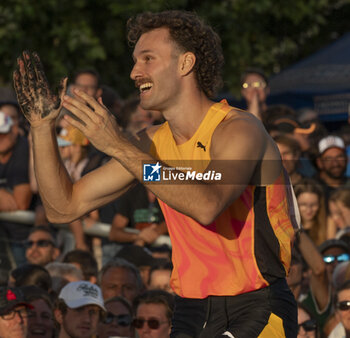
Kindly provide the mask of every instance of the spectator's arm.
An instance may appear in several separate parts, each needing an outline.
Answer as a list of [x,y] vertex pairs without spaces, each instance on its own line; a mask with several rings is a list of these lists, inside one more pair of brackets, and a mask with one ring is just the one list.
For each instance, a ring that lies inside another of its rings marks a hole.
[[28,209],[31,201],[32,195],[29,184],[19,184],[14,187],[13,194],[6,189],[0,188],[0,211],[7,211],[26,210]]
[[75,241],[75,245],[76,249],[87,250],[89,250],[85,240],[84,230],[82,222],[80,219],[79,219],[69,223],[69,227],[71,231],[73,234]]
[[317,249],[315,245],[310,238],[305,232],[301,232],[299,236],[299,248],[302,255],[307,264],[311,270],[310,285],[311,291],[317,303],[319,310],[322,311],[327,307],[330,298],[329,291],[329,282],[325,264],[323,260],[322,256]]

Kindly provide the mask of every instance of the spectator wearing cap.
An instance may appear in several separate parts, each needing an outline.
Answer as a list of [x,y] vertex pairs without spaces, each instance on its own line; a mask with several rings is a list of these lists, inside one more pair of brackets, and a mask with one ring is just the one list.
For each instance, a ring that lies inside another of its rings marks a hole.
[[26,252],[26,258],[28,263],[40,265],[44,267],[49,263],[53,262],[59,257],[60,251],[57,247],[56,240],[53,234],[50,230],[48,226],[35,226],[30,232],[29,236],[25,242]]
[[246,103],[247,110],[261,120],[263,119],[263,114],[267,107],[266,100],[270,92],[267,78],[263,72],[258,69],[250,68],[243,73],[241,77],[241,94]]
[[350,260],[350,249],[346,242],[336,239],[329,239],[322,243],[318,248],[323,257],[323,259],[326,264],[327,272],[328,272],[329,280],[332,280],[332,275],[336,266],[340,263]]
[[[149,290],[136,298],[133,304],[134,307],[135,317],[133,324],[140,338],[146,338],[150,337],[155,338],[166,338],[170,336],[172,316],[174,308],[174,296],[163,290]],[[217,332],[212,332],[214,337]]]
[[97,333],[98,324],[103,315],[106,311],[100,288],[96,285],[86,281],[80,281],[67,284],[60,292],[54,314],[56,320],[60,326],[58,338],[65,338],[69,337],[74,338],[87,338],[94,337]]
[[137,295],[138,296],[144,289],[144,285],[139,271],[134,264],[131,263],[122,258],[117,257],[104,265],[99,273],[99,284],[101,287],[104,299],[107,300],[110,298],[117,296],[121,296],[125,298],[131,303]]
[[311,123],[308,125],[303,125],[298,121],[293,110],[291,110],[294,114],[290,113],[287,115],[281,115],[284,109],[280,110],[276,108],[276,111],[273,112],[274,116],[271,116],[266,124],[266,127],[272,137],[279,137],[280,135],[284,135],[293,139],[298,142],[300,150],[298,165],[298,173],[305,177],[311,177],[316,174],[316,170],[311,162],[312,158],[310,151],[311,145],[311,137],[316,129],[316,123]]
[[345,147],[344,141],[340,137],[331,135],[321,139],[318,144],[318,152],[319,154],[316,160],[316,163],[318,171],[318,175],[317,179],[324,186],[327,202],[331,192],[337,188],[342,186],[346,186],[350,185],[350,180],[346,178],[345,174],[347,162]]
[[[29,149],[27,139],[19,134],[19,129],[18,124],[14,122],[12,118],[4,112],[0,110],[0,211],[10,211],[25,210],[29,208],[32,197],[29,181]],[[6,238],[10,241],[10,245],[16,264],[19,265],[25,263],[25,250],[22,243],[27,237],[29,230],[27,225],[6,221],[1,221],[1,237]]]
[[130,304],[125,298],[116,296],[105,301],[105,305],[107,312],[100,323],[98,329],[98,338],[121,337],[134,337],[133,328],[131,325],[133,317],[132,309]]
[[27,334],[28,320],[27,322],[28,313],[27,311],[33,307],[25,301],[24,294],[20,288],[16,288],[0,287],[0,338],[26,338]]
[[337,318],[340,322],[332,331],[328,337],[331,338],[335,338],[350,337],[350,280],[348,280],[343,284],[336,290],[335,299],[334,304],[335,302],[335,313]]

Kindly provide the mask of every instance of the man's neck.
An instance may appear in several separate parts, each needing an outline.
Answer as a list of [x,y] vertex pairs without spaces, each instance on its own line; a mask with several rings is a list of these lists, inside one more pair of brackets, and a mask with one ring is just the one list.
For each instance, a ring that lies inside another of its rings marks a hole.
[[177,144],[181,144],[186,142],[192,137],[200,125],[207,113],[209,109],[214,102],[208,99],[203,93],[198,94],[200,95],[195,95],[187,100],[183,100],[175,107],[173,107],[163,113],[164,117],[168,122],[174,138]]
[[321,172],[319,177],[326,185],[334,187],[338,187],[342,186],[344,182],[344,178],[343,177],[339,178],[333,178],[329,176],[324,172]]

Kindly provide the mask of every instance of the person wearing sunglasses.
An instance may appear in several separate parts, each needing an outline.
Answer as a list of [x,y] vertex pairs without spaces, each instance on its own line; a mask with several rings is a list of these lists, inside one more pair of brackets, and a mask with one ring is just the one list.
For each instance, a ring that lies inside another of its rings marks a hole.
[[33,307],[25,301],[24,294],[20,288],[16,288],[0,287],[0,338],[27,338],[28,320],[28,309],[32,309]]
[[134,309],[136,316],[134,319],[132,324],[140,338],[165,338],[170,337],[171,326],[171,322],[174,306],[174,296],[171,294],[163,290],[149,290],[136,298],[134,301]]
[[315,320],[311,318],[310,314],[307,310],[302,304],[298,304],[298,334],[297,338],[316,338],[317,336],[317,325]]
[[329,280],[331,280],[334,270],[338,264],[350,260],[350,252],[347,243],[341,240],[337,239],[330,239],[325,241],[319,246],[319,250],[323,257],[324,262],[326,263],[326,267],[328,274]]
[[131,305],[125,298],[118,296],[106,300],[105,305],[107,312],[103,317],[100,322],[98,328],[98,338],[105,338],[117,336],[120,337],[134,337],[134,330],[131,324],[133,319],[132,314],[132,309]]
[[56,260],[60,253],[60,250],[57,248],[54,237],[47,226],[38,226],[33,228],[24,244],[26,248],[26,258],[28,263],[35,264],[43,266]]
[[253,69],[247,69],[243,74],[241,78],[241,94],[245,101],[247,106],[247,110],[261,120],[263,112],[267,109],[266,101],[268,94],[269,96],[270,90],[268,84],[267,78],[261,70],[251,68]]
[[331,338],[346,337],[350,337],[350,280],[346,280],[338,289],[337,288],[334,299],[335,309],[335,314],[336,318],[340,321],[338,325],[334,328],[328,337]]

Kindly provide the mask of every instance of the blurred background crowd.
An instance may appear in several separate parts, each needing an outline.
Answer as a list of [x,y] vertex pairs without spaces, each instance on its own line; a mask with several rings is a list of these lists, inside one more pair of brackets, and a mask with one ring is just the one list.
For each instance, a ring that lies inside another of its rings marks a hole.
[[[52,80],[69,73],[68,94],[78,88],[103,101],[126,134],[132,137],[143,128],[164,122],[159,112],[142,110],[131,82],[125,80],[132,63],[128,48],[115,40],[124,41],[124,26],[128,16],[140,10],[163,9],[163,2],[140,1],[138,7],[131,2],[124,5],[105,0],[94,7],[82,1],[70,1],[73,10],[81,9],[81,17],[69,14],[65,1],[58,7],[55,0],[20,8],[10,1],[7,7],[0,6],[5,24],[0,33],[5,38],[0,53],[4,58],[4,69],[0,75],[0,157],[0,217],[0,253],[0,337],[7,337],[46,337],[62,336],[93,337],[169,337],[174,296],[169,284],[171,271],[171,246],[163,216],[155,196],[142,185],[137,184],[119,199],[63,227],[49,224],[43,209],[34,173],[30,130],[20,111],[10,83],[10,75],[17,55],[25,48],[37,49]],[[234,106],[246,110],[260,119],[278,147],[285,168],[292,182],[300,212],[302,228],[295,241],[288,283],[298,303],[299,337],[345,337],[350,334],[350,163],[350,72],[347,64],[350,51],[349,23],[343,19],[350,10],[348,1],[312,1],[306,6],[303,1],[296,1],[293,6],[278,13],[269,0],[256,2],[223,1],[214,6],[208,2],[179,4],[179,8],[195,10],[212,23],[222,37],[227,66],[224,75],[224,88],[216,100],[225,98]],[[57,142],[62,159],[73,181],[108,162],[109,158],[92,147],[82,133],[68,125],[61,117],[57,124]],[[101,224],[108,224],[106,236],[88,235],[88,230]],[[8,212],[32,211],[33,218],[25,219],[7,217]],[[101,22],[97,28],[88,14],[94,9]],[[14,48],[6,48],[6,43],[13,44]],[[231,44],[237,39],[238,49]],[[302,21],[304,36],[299,26]],[[62,116],[71,112],[62,110]]]

